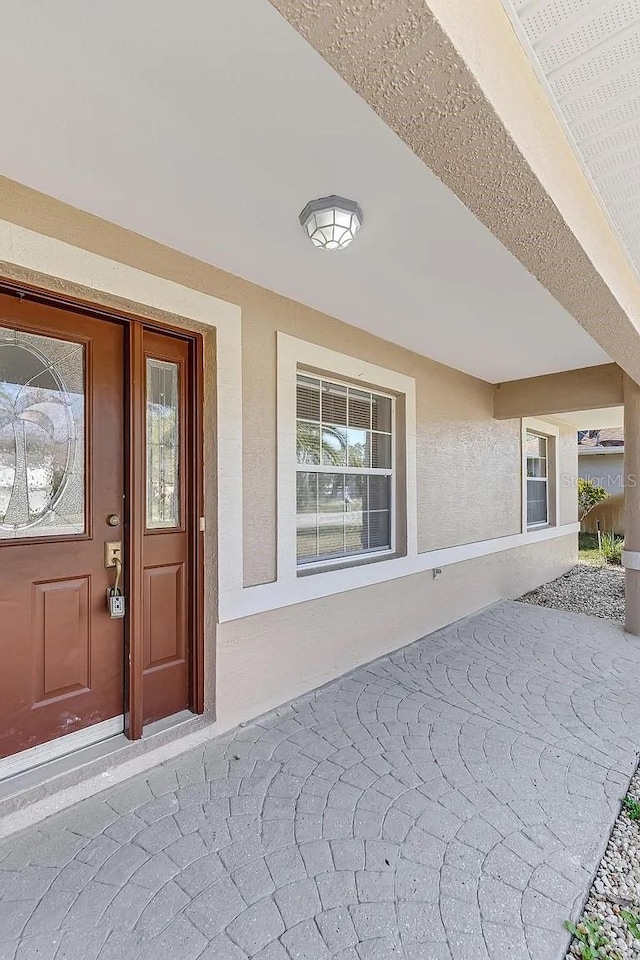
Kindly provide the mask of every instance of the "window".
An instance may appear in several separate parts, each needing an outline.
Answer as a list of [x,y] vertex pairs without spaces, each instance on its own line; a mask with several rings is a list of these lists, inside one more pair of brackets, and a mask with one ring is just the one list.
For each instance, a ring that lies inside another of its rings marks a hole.
[[549,502],[548,487],[549,483],[548,468],[548,439],[543,436],[527,431],[525,443],[526,465],[526,486],[527,526],[543,525],[549,523]]
[[297,454],[297,563],[299,567],[320,562],[391,551],[393,547],[394,432],[394,401],[392,397],[304,373],[298,373],[296,428]]

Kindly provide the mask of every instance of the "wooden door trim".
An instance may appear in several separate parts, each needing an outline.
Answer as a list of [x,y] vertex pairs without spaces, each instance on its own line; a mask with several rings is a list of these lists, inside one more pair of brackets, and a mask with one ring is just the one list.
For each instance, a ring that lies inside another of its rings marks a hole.
[[192,709],[197,714],[204,714],[205,704],[204,620],[205,615],[204,604],[204,530],[201,523],[205,519],[204,502],[204,433],[203,422],[204,400],[203,383],[204,357],[203,338],[199,335],[191,342],[190,355],[190,408],[192,412],[188,452],[189,462],[195,467],[191,471],[191,495],[192,515],[190,519],[195,534],[190,538],[191,588],[193,609],[192,634],[191,689]]
[[144,479],[143,460],[146,450],[144,357],[142,324],[133,322],[128,325],[128,345],[127,378],[129,385],[127,393],[127,413],[129,442],[126,446],[126,529],[128,533],[125,555],[128,601],[128,627],[126,645],[125,673],[128,678],[128,687],[125,691],[125,733],[132,740],[142,737],[143,723],[142,691],[143,687],[143,642],[144,620],[143,587]]
[[204,536],[199,519],[204,516],[203,465],[203,337],[198,332],[104,306],[88,300],[0,277],[0,293],[37,302],[124,325],[127,354],[125,365],[125,427],[129,433],[129,443],[125,442],[125,528],[123,532],[128,596],[128,614],[125,629],[125,686],[124,695],[125,733],[131,740],[142,737],[143,599],[142,538],[144,534],[146,493],[144,486],[146,447],[145,412],[145,364],[142,340],[144,328],[189,342],[189,357],[191,417],[188,453],[191,469],[190,508],[188,522],[192,532],[189,543],[191,565],[189,599],[193,613],[190,641],[191,672],[189,698],[191,712],[198,714],[204,713]]

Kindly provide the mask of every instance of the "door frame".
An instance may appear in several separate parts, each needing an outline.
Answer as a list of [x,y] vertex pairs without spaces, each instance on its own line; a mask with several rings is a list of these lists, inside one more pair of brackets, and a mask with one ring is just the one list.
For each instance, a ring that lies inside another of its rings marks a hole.
[[190,465],[186,524],[189,547],[189,579],[188,602],[191,613],[189,636],[189,708],[195,715],[204,713],[204,495],[203,474],[204,452],[203,411],[203,336],[197,332],[119,310],[108,308],[93,302],[21,282],[0,278],[0,293],[120,324],[123,328],[125,344],[125,360],[123,373],[125,414],[123,426],[125,472],[124,547],[127,606],[123,660],[124,687],[123,692],[124,734],[133,741],[143,735],[143,556],[142,552],[146,510],[145,468],[146,458],[145,388],[146,368],[143,346],[143,331],[147,329],[186,341],[189,346],[189,368],[187,457]]

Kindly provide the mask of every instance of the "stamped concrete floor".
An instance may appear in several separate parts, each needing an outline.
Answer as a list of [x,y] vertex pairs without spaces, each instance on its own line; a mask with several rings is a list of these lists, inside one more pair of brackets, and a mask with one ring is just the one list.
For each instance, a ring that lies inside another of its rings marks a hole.
[[559,960],[567,946],[564,919],[578,914],[631,774],[640,737],[640,643],[605,620],[507,602],[356,671],[230,734],[83,802],[0,844],[0,960],[163,960],[329,960]]

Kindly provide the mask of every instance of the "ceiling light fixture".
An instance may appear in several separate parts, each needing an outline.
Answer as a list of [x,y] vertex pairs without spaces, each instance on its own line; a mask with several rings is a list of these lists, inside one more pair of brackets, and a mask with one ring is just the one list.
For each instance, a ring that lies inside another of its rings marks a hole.
[[308,202],[300,214],[299,219],[311,241],[317,247],[327,250],[340,250],[348,246],[354,239],[363,222],[363,213],[358,203],[338,196],[333,195]]

